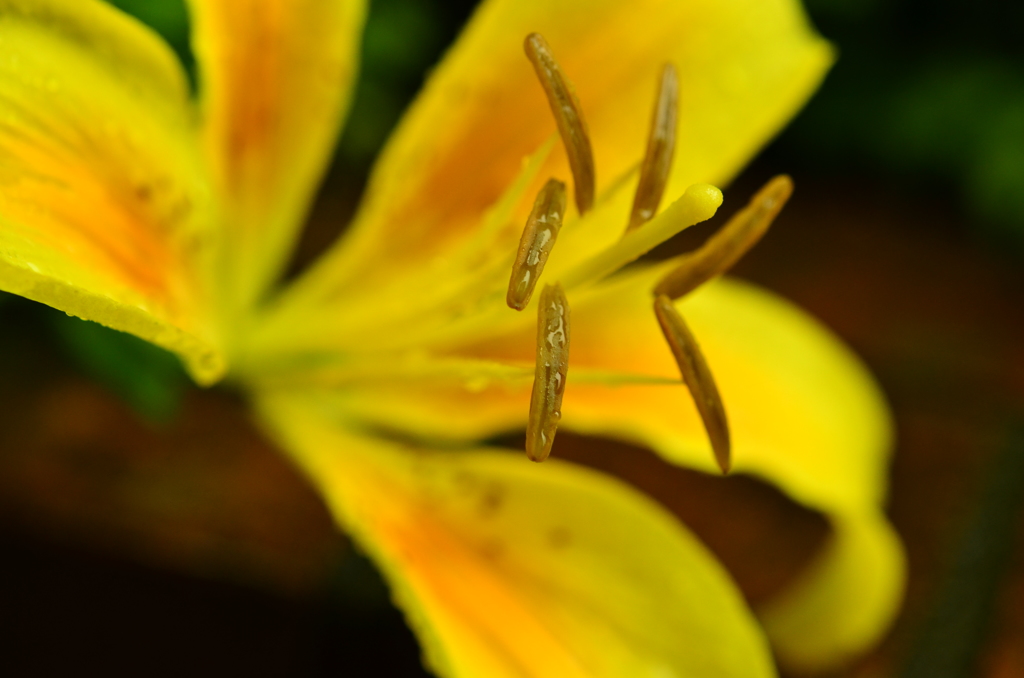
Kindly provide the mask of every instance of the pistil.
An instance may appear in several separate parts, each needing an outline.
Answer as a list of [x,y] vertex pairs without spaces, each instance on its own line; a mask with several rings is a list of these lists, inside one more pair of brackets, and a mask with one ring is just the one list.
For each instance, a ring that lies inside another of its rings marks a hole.
[[665,295],[672,299],[677,299],[689,293],[704,283],[728,270],[762,238],[793,192],[793,182],[788,175],[779,175],[768,182],[758,193],[753,196],[747,206],[734,215],[725,226],[712,236],[703,246],[691,253],[680,257],[678,266],[661,280],[654,290],[655,295]]
[[[675,68],[667,63],[662,71],[646,149],[626,232],[617,243],[561,272],[560,281],[544,287],[538,307],[536,364],[527,430],[526,453],[532,461],[542,461],[549,456],[559,421],[568,365],[569,309],[563,287],[570,289],[605,278],[688,225],[707,219],[721,202],[721,192],[709,185],[693,185],[655,220],[671,170],[676,141],[679,85]],[[695,252],[679,257],[679,265],[655,286],[654,310],[659,324],[704,425],[718,466],[726,474],[731,466],[731,443],[725,408],[710,369],[694,337],[672,302],[726,271],[763,236],[792,193],[792,180],[783,174],[769,181],[724,227]],[[534,32],[525,39],[525,51],[541,81],[569,159],[578,211],[582,214],[593,206],[595,189],[594,161],[586,126],[577,97],[542,36]],[[519,311],[527,306],[559,233],[566,208],[565,183],[550,178],[538,195],[520,241],[507,292],[507,305]]]

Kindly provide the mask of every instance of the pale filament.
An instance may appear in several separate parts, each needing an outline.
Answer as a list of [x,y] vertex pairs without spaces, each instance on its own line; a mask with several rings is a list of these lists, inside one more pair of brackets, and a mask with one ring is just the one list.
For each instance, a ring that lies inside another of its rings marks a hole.
[[535,372],[526,437],[526,452],[529,459],[536,462],[544,461],[549,455],[561,416],[561,404],[566,382],[569,348],[569,306],[561,286],[557,283],[544,286],[538,305],[537,346]]
[[506,298],[508,306],[516,310],[523,310],[528,304],[557,238],[566,208],[566,188],[564,183],[555,179],[549,179],[537,196],[522,235],[510,278]]
[[788,175],[779,175],[770,180],[750,201],[747,206],[737,213],[700,248],[679,258],[679,265],[663,278],[654,289],[654,294],[659,295],[663,294],[673,299],[677,299],[692,291],[709,280],[727,271],[751,248],[761,239],[792,194],[793,182]]
[[581,215],[593,207],[595,192],[595,167],[589,135],[580,104],[571,85],[556,61],[547,42],[540,34],[532,33],[526,37],[524,44],[526,55],[532,63],[546,95],[560,135],[566,150],[574,182],[574,197],[578,211]]
[[641,166],[640,176],[626,232],[631,231],[650,220],[656,213],[666,187],[674,155],[676,138],[678,110],[678,79],[675,67],[667,63],[663,69],[656,100],[644,159]]
[[723,473],[728,473],[731,465],[731,447],[729,430],[724,406],[710,370],[693,335],[670,299],[664,295],[659,295],[654,301],[654,310],[663,333],[678,366],[684,382],[688,387],[708,435],[716,461]]

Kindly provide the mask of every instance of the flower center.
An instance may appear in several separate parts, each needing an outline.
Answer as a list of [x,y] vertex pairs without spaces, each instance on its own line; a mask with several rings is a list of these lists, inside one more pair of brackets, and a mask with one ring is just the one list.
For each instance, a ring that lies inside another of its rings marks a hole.
[[[646,149],[628,223],[620,247],[587,262],[578,270],[569,271],[564,279],[544,287],[538,307],[536,362],[527,431],[526,453],[532,461],[542,461],[548,457],[561,416],[561,403],[567,376],[569,349],[569,306],[561,282],[571,288],[580,281],[600,279],[647,250],[648,235],[637,231],[655,216],[667,184],[674,155],[678,113],[678,79],[675,67],[667,63],[662,70]],[[697,250],[679,258],[679,265],[654,287],[654,313],[704,424],[717,462],[724,474],[731,466],[730,437],[725,409],[706,359],[673,302],[729,269],[762,237],[793,191],[792,180],[784,175],[773,178],[724,227]],[[534,33],[527,36],[523,45],[542,85],[566,151],[573,179],[575,203],[581,216],[594,206],[595,168],[588,130],[581,105],[544,37]],[[525,226],[512,269],[506,299],[508,306],[517,311],[526,308],[553,249],[562,224],[566,202],[566,184],[551,177],[539,192]]]
[[[247,345],[249,352],[239,360],[239,375],[266,388],[321,388],[340,415],[378,430],[405,435],[459,439],[468,434],[457,426],[430,421],[418,397],[457,388],[459,396],[486,391],[504,398],[500,385],[513,385],[507,392],[519,394],[533,376],[525,452],[534,462],[548,458],[561,417],[570,350],[570,301],[587,296],[586,287],[600,282],[688,226],[709,218],[721,202],[721,191],[705,184],[692,185],[659,213],[675,154],[680,86],[675,68],[668,64],[661,71],[646,145],[629,214],[626,194],[634,169],[597,191],[594,157],[582,105],[544,38],[531,33],[523,46],[545,93],[568,158],[578,219],[567,220],[567,177],[550,178],[538,192],[514,252],[516,234],[511,217],[545,164],[553,139],[539,147],[471,231],[440,257],[427,258],[392,278],[382,277],[351,296],[315,283],[272,308]],[[675,268],[652,289],[653,311],[705,427],[716,460],[724,472],[730,468],[730,437],[725,409],[705,357],[673,302],[729,269],[765,232],[792,192],[792,180],[784,176],[772,179],[724,227],[697,250],[675,259]],[[622,370],[599,362],[574,369],[579,384],[673,384],[677,379],[633,370],[627,362]],[[534,353],[518,339],[531,321],[509,312],[500,301],[519,312],[526,309],[539,288]],[[410,403],[408,410],[391,408],[380,392]]]

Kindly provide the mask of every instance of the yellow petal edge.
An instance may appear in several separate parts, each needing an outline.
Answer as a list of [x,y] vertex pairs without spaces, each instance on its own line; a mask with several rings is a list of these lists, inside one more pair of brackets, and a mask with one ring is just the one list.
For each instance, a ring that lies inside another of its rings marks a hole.
[[[60,275],[38,274],[35,263],[20,266],[12,262],[10,254],[5,251],[0,237],[0,290],[51,306],[70,315],[93,321],[114,329],[132,334],[178,355],[193,378],[200,385],[211,385],[223,377],[227,367],[223,354],[210,342],[182,330],[170,323],[161,320],[139,303],[127,303],[64,281]],[[7,227],[0,219],[0,228]]]
[[233,304],[246,307],[259,299],[287,262],[332,154],[357,73],[359,41],[366,10],[365,0],[188,0],[193,26],[192,38],[199,71],[203,139],[218,193],[223,197],[225,226],[233,247],[222,262]]
[[212,383],[226,369],[209,325],[199,254],[209,246],[209,196],[197,152],[187,82],[174,54],[152,31],[106,4],[89,0],[0,0],[0,253],[0,288],[143,338],[179,354],[199,383]]
[[775,675],[766,641],[734,585],[709,552],[662,508],[618,480],[559,461],[538,468],[517,454],[489,450],[435,451],[359,436],[317,414],[316,399],[266,395],[257,405],[270,432],[319,488],[338,521],[378,563],[421,640],[428,666],[445,678],[683,676],[752,678]]
[[[708,285],[678,303],[713,369],[733,430],[733,472],[756,475],[780,487],[795,500],[826,515],[834,528],[830,543],[800,579],[760,612],[781,663],[793,668],[812,671],[835,668],[875,644],[892,623],[902,598],[906,567],[902,546],[883,512],[893,425],[884,398],[866,369],[835,335],[797,307],[765,290],[729,278]],[[570,377],[563,404],[564,427],[588,434],[615,437],[651,447],[671,462],[714,472],[711,453],[696,413],[680,388],[675,394],[658,387],[614,387],[597,384],[573,384]],[[656,375],[670,373],[672,365],[656,331],[646,325],[645,293],[670,263],[614,281],[575,308],[574,346],[587,365]],[[598,334],[596,327],[620,329]]]

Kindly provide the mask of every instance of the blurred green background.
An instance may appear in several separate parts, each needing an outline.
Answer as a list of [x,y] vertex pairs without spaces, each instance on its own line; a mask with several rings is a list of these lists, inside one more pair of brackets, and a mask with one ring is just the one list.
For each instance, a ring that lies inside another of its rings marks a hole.
[[834,173],[862,173],[881,180],[902,191],[951,193],[979,231],[1019,247],[1024,243],[1024,51],[1024,5],[1000,0],[958,1],[809,0],[808,8],[820,31],[839,46],[840,60],[797,124],[776,143],[778,150],[803,166]]

